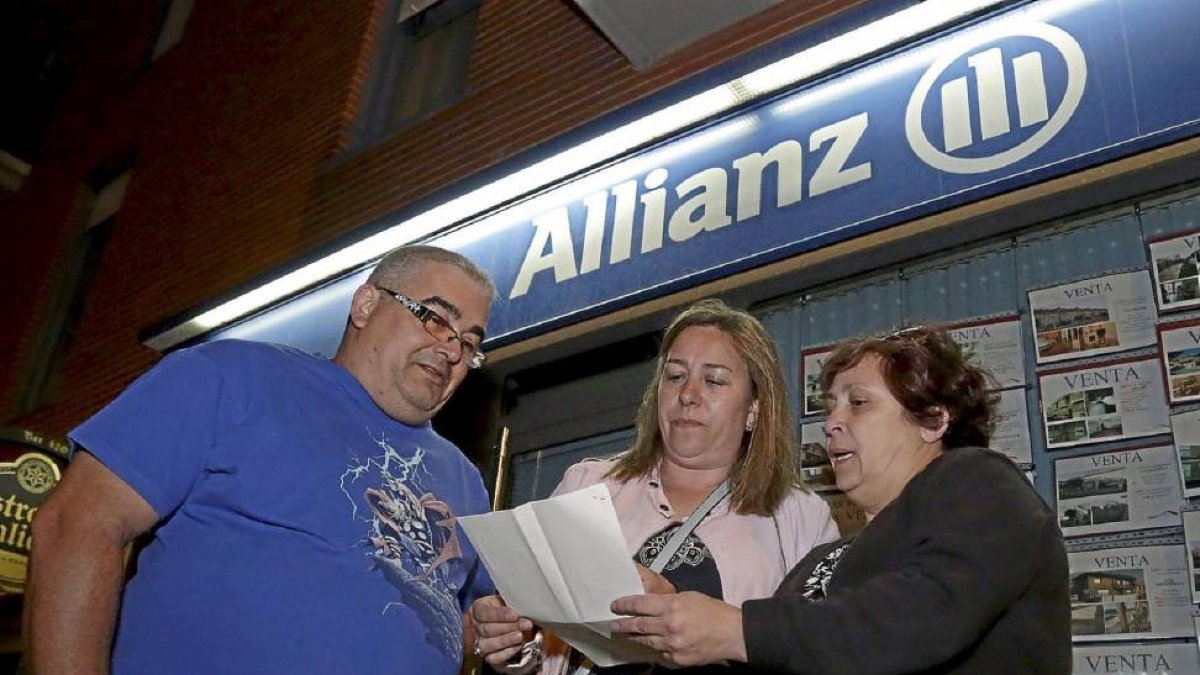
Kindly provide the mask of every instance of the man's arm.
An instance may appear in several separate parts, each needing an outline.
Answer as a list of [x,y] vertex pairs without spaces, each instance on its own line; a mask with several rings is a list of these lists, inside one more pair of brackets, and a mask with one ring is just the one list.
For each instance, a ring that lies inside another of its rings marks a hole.
[[23,621],[27,655],[37,675],[90,675],[108,673],[111,647],[123,581],[123,551],[129,542],[155,525],[159,518],[151,506],[128,485],[92,455],[78,451],[53,494],[38,511],[33,522],[33,545]]

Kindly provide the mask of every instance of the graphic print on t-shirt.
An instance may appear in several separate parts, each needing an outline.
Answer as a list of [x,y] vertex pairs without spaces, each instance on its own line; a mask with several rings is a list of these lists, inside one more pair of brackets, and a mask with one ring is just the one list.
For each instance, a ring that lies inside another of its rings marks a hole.
[[353,458],[340,481],[341,488],[352,504],[351,518],[364,524],[364,541],[373,571],[383,574],[387,581],[399,591],[399,599],[381,598],[381,612],[409,609],[417,613],[426,629],[425,641],[453,658],[458,658],[462,642],[461,615],[457,600],[458,590],[451,581],[450,571],[462,557],[455,529],[455,516],[449,505],[422,486],[430,475],[424,464],[425,450],[414,446],[407,456],[392,446],[386,436],[374,439],[380,454],[365,458]]

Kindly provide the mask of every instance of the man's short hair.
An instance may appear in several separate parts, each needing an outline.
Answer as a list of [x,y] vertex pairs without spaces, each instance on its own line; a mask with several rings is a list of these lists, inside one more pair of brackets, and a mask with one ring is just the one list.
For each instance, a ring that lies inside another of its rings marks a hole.
[[368,278],[368,283],[392,287],[401,286],[426,263],[434,263],[452,265],[460,269],[486,291],[490,299],[497,295],[496,287],[484,270],[464,256],[456,252],[430,245],[405,245],[394,250],[385,256],[376,266]]

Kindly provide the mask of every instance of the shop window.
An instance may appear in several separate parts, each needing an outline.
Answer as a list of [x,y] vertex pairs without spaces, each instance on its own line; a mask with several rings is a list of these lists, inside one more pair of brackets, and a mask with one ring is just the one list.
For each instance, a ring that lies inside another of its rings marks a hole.
[[468,66],[476,32],[478,0],[441,0],[411,15],[405,9],[406,3],[394,0],[377,47],[375,66],[355,134],[356,145],[365,145],[394,133],[462,99],[466,95]]
[[49,318],[43,329],[40,352],[34,355],[28,371],[29,375],[19,407],[25,411],[50,403],[56,399],[60,389],[63,366],[76,334],[104,250],[113,230],[130,177],[128,162],[123,162],[117,174],[110,169],[99,171],[86,187],[90,196],[83,210],[82,229],[72,246],[58,282]]
[[182,40],[185,28],[193,8],[193,0],[164,0],[161,5],[159,26],[149,54],[146,60],[151,63],[156,60],[174,47]]

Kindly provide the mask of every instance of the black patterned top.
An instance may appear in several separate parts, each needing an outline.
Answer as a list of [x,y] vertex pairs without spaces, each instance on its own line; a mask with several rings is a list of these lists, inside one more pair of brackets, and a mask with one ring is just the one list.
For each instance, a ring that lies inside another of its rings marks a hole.
[[854,535],[850,535],[831,544],[832,549],[818,561],[801,587],[801,595],[808,600],[815,602],[825,599],[827,588],[837,566],[843,555],[853,543]]

